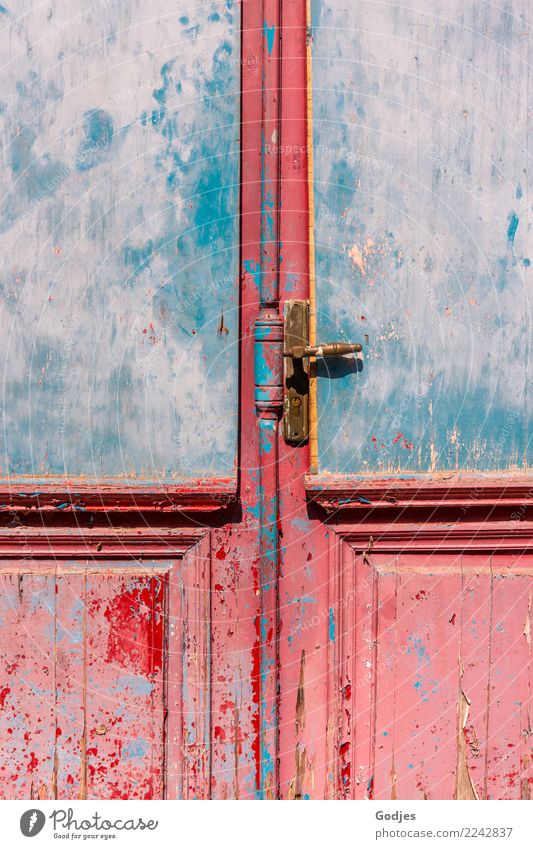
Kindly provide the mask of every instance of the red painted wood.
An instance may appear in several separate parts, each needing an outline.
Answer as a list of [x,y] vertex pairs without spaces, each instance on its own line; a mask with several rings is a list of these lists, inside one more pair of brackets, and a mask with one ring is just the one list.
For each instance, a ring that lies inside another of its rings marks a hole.
[[[2,718],[10,744],[3,751],[21,765],[18,779],[10,775],[7,762],[2,770],[2,795],[9,798],[14,786],[18,796],[38,798],[159,798],[162,790],[164,736],[162,687],[163,585],[161,578],[144,575],[131,576],[120,574],[54,576],[29,574],[3,577],[10,590],[10,608],[2,618],[2,638],[6,667],[17,666],[8,677],[20,691],[7,693],[13,701],[3,705]],[[17,640],[8,656],[9,634],[16,631]]]
[[[280,446],[280,522],[282,559],[280,583],[280,795],[284,798],[323,798],[327,787],[326,739],[328,683],[326,672],[328,651],[328,597],[326,540],[322,523],[310,519],[306,503],[304,475],[309,468],[309,446],[295,448],[282,442]],[[306,72],[306,3],[300,1],[282,4],[283,24],[281,174],[282,179],[281,216],[282,261],[281,265],[282,299],[309,298],[309,245]]]
[[[12,558],[21,557],[34,560],[53,556],[54,561],[61,561],[60,567],[49,561],[34,565],[33,569],[69,570],[69,565],[62,562],[74,558],[73,568],[79,568],[79,558],[85,558],[85,568],[98,568],[94,565],[102,560],[121,559],[126,556],[167,557],[183,554],[203,537],[205,530],[198,527],[180,528],[171,528],[145,524],[138,527],[139,516],[129,519],[130,527],[90,529],[86,517],[83,525],[58,527],[51,529],[49,525],[10,527],[0,528],[0,572],[5,569],[9,572],[21,568]],[[7,557],[7,564],[2,562]]]
[[82,752],[84,747],[85,713],[84,708],[86,649],[87,618],[85,614],[85,600],[87,576],[79,570],[77,574],[72,573],[61,576],[55,573],[52,578],[55,588],[55,632],[54,636],[55,720],[53,732],[55,732],[54,750],[55,788],[52,780],[48,786],[49,797],[65,799],[78,799],[82,790],[81,773]]
[[199,479],[175,486],[162,486],[154,482],[153,486],[128,484],[121,480],[95,480],[91,483],[85,478],[81,480],[73,479],[52,483],[37,483],[32,479],[25,481],[11,481],[8,487],[0,487],[0,512],[23,511],[55,511],[59,514],[73,512],[122,512],[135,510],[152,511],[160,513],[181,511],[191,513],[217,511],[236,500],[236,478],[229,477],[218,479]]
[[279,420],[283,407],[283,325],[279,304],[281,251],[280,232],[281,209],[280,160],[277,141],[281,139],[281,77],[282,69],[281,4],[276,0],[262,0],[263,31],[261,61],[262,66],[260,263],[259,268],[259,309],[254,328],[255,343],[254,358],[255,403],[259,436],[259,490],[258,494],[260,611],[259,622],[260,655],[259,704],[259,785],[257,794],[260,799],[276,798],[279,794],[279,577],[280,555],[278,534],[279,524]]
[[86,718],[81,754],[83,778],[86,782],[85,797],[90,798],[161,798],[163,793],[164,747],[163,722],[165,703],[163,692],[164,625],[165,621],[165,575],[135,576],[92,575],[87,579],[84,597],[86,621],[86,658],[84,672],[84,711]]
[[0,723],[2,744],[0,748],[0,796],[6,799],[48,797],[52,796],[56,723],[55,718],[54,634],[55,582],[52,576],[26,574],[22,580],[16,575],[2,576],[0,593],[1,653]]
[[213,588],[210,583],[213,555],[211,534],[206,533],[196,545],[190,548],[184,556],[179,570],[171,570],[168,575],[167,624],[165,646],[165,677],[167,694],[166,713],[166,798],[182,798],[186,799],[209,798],[211,794],[211,702],[212,680],[211,655],[211,632],[212,626],[211,603]]
[[490,742],[487,731],[490,680],[492,673],[489,647],[493,625],[491,588],[492,578],[491,573],[475,571],[476,558],[469,555],[463,555],[462,564],[467,573],[461,576],[461,595],[452,606],[452,612],[448,622],[455,628],[459,628],[462,636],[461,647],[462,674],[461,683],[462,692],[469,701],[467,721],[463,729],[464,749],[467,769],[479,798],[486,798],[486,768]]
[[[460,591],[461,574],[439,576],[423,573],[397,575],[393,571],[379,578],[380,596],[378,603],[378,651],[373,675],[377,677],[375,745],[375,765],[381,764],[381,781],[375,776],[375,798],[391,798],[392,778],[386,775],[391,761],[379,756],[381,741],[386,734],[393,737],[396,793],[398,798],[452,798],[456,763],[458,686],[460,655],[460,629],[449,622],[452,613],[448,599],[453,599]],[[389,678],[383,671],[385,667],[381,648],[382,632],[391,626],[395,629],[391,656],[396,660],[394,684],[390,683],[393,693],[393,713],[381,702],[381,694],[389,687]],[[429,571],[433,566],[428,559],[424,567]],[[394,604],[394,616],[389,619],[392,604]]]

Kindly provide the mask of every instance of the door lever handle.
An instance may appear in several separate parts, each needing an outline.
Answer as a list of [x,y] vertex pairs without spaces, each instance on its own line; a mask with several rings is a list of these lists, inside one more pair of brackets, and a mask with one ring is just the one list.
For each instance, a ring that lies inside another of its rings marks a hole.
[[293,359],[302,359],[308,357],[331,357],[340,356],[352,353],[357,353],[362,351],[362,345],[359,343],[353,343],[333,342],[331,343],[325,343],[314,346],[310,346],[294,345],[282,354],[285,357],[289,357]]
[[331,342],[310,346],[310,311],[309,302],[305,300],[289,300],[285,302],[284,313],[285,318],[284,325],[284,437],[287,444],[302,445],[308,440],[310,428],[309,398],[310,392],[310,374],[311,366],[309,358],[339,357],[347,354],[360,353],[364,349],[360,343],[338,342]]

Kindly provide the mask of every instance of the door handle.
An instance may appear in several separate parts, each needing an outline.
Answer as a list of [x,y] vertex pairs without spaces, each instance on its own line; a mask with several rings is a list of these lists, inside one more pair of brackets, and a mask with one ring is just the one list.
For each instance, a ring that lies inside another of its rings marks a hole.
[[283,356],[295,359],[302,359],[308,357],[329,357],[342,356],[347,354],[361,352],[363,346],[359,343],[353,343],[333,342],[331,343],[323,343],[316,346],[306,346],[296,345],[284,352]]
[[309,436],[309,357],[321,358],[341,356],[362,351],[362,345],[358,343],[330,342],[317,345],[309,345],[309,302],[305,300],[290,300],[285,303],[284,318],[284,439],[289,444],[300,445],[306,442]]

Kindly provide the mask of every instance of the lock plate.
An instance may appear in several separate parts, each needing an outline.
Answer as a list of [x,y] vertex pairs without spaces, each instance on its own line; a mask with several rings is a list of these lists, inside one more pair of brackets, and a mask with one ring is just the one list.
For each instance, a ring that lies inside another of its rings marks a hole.
[[[305,357],[295,358],[287,355],[284,359],[284,438],[287,443],[297,445],[305,443],[309,435],[309,359]],[[284,351],[290,351],[294,348],[300,346],[306,347],[309,343],[309,302],[305,300],[290,300],[285,303],[284,314]]]

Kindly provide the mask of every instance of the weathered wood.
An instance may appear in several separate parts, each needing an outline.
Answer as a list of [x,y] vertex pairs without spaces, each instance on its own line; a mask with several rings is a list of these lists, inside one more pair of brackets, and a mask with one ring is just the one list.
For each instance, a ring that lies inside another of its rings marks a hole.
[[431,473],[446,470],[519,471],[530,466],[529,422],[532,413],[528,291],[530,284],[530,128],[528,93],[531,82],[531,3],[514,0],[503,8],[458,0],[424,1],[412,6],[318,0],[313,4],[312,25],[317,338],[364,342],[364,360],[318,364],[319,469],[336,473],[400,474],[404,471]]
[[181,561],[147,561],[141,566],[126,560],[101,564],[99,570],[81,565],[70,570],[34,569],[33,564],[1,576],[0,657],[0,739],[0,795],[4,798],[151,798],[209,796],[210,728],[210,622],[209,618],[210,540],[208,533]]
[[118,476],[117,488],[138,480],[159,484],[208,476],[235,475],[237,438],[239,115],[239,5],[216,0],[193,9],[185,2],[125,0],[102,4],[23,1],[1,15],[0,52],[4,58],[1,76],[0,157],[0,250],[2,255],[0,308],[3,416],[0,441],[0,478],[25,476],[29,481],[71,478],[103,479]]

